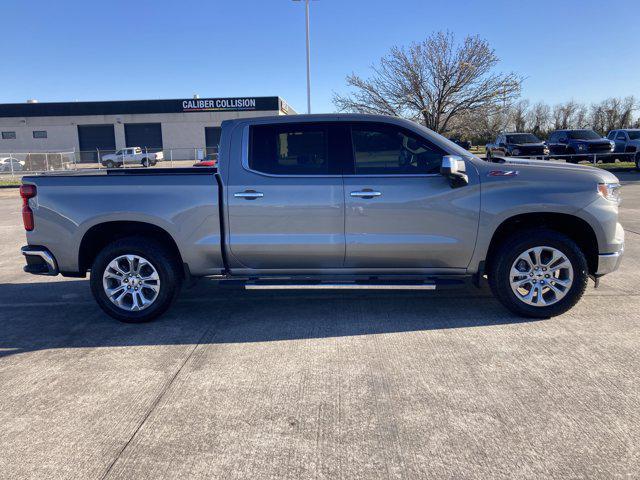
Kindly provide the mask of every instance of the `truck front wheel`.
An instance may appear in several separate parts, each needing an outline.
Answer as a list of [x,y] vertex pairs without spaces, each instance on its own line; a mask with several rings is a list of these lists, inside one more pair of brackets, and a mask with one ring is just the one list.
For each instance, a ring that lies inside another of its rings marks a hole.
[[128,323],[140,323],[152,320],[167,310],[179,292],[182,278],[179,265],[165,246],[153,240],[142,237],[128,237],[109,244],[99,253],[92,264],[90,283],[93,296],[100,307],[110,316],[120,321]]
[[495,297],[507,308],[518,315],[533,318],[547,318],[562,314],[570,309],[580,300],[586,288],[588,280],[588,272],[587,261],[584,254],[572,239],[558,232],[550,230],[529,230],[516,235],[507,240],[497,251],[490,265],[489,278],[490,287]]

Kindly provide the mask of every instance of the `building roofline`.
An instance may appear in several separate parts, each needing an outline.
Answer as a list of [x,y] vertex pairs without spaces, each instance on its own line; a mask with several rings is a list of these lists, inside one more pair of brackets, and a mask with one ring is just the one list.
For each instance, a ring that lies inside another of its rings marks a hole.
[[68,102],[16,103],[0,104],[0,118],[25,117],[111,115],[204,112],[233,111],[277,111],[289,109],[287,102],[278,96],[262,96],[258,97],[217,97],[170,99],[125,100]]

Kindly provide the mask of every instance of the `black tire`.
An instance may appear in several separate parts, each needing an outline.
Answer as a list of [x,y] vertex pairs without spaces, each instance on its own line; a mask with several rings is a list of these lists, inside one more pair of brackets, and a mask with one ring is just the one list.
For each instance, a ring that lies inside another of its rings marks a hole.
[[141,162],[142,166],[146,168],[149,167],[149,162],[148,158],[143,158]]
[[[490,265],[488,274],[490,286],[494,296],[508,309],[519,316],[531,318],[547,318],[559,315],[571,309],[580,299],[584,293],[588,282],[588,269],[586,257],[574,241],[565,235],[552,230],[530,230],[521,232],[507,239],[498,249]],[[512,290],[509,277],[511,268],[518,256],[526,250],[538,246],[547,246],[557,249],[565,255],[571,264],[574,276],[573,283],[564,297],[549,306],[534,306],[521,301]]]
[[492,156],[491,151],[487,150],[485,157],[486,157],[486,161],[491,162],[492,162]]
[[566,149],[565,154],[566,155],[572,155],[567,157],[563,157],[567,163],[578,164],[580,160],[579,157],[574,156],[576,152],[572,149]]
[[640,151],[638,151],[635,155],[635,162],[636,170],[640,171]]
[[109,160],[107,162],[106,160],[105,166],[108,168],[114,168],[115,165],[113,161]]
[[[182,282],[182,276],[180,263],[163,244],[146,237],[135,236],[121,239],[108,244],[96,257],[91,267],[90,284],[92,293],[96,301],[105,313],[122,322],[129,323],[141,323],[150,321],[156,318],[167,310],[179,293]],[[121,308],[114,304],[108,297],[103,288],[103,275],[110,262],[120,256],[126,254],[137,255],[149,261],[157,271],[160,282],[160,287],[156,298],[150,306],[142,310],[132,311]]]

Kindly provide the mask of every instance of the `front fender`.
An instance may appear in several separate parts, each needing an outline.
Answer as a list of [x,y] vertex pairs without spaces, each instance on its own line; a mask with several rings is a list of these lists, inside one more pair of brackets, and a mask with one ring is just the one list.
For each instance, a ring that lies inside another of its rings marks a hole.
[[[583,209],[597,199],[596,185],[597,181],[589,170],[583,172],[572,169],[547,168],[522,164],[504,165],[498,166],[482,165],[482,195],[479,228],[476,249],[468,268],[470,273],[477,273],[481,262],[485,260],[494,234],[504,222],[516,216],[526,214],[548,214],[552,213],[569,215],[581,218],[591,225],[597,237],[599,225],[593,216],[585,215]],[[513,176],[489,176],[489,170],[505,170],[518,172]]]

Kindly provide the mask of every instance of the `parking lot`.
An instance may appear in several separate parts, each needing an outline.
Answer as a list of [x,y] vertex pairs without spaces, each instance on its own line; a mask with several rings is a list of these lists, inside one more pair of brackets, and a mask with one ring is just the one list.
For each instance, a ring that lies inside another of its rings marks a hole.
[[640,172],[619,174],[624,183],[621,213],[628,241],[621,270],[603,279],[599,290],[591,284],[583,300],[563,317],[527,322],[506,312],[485,288],[403,293],[359,292],[250,292],[214,289],[206,279],[183,293],[171,312],[152,324],[123,325],[102,314],[91,298],[87,280],[24,275],[19,247],[25,243],[17,189],[0,190],[0,478],[231,478],[272,479],[339,478],[637,478],[640,468],[640,294]]

